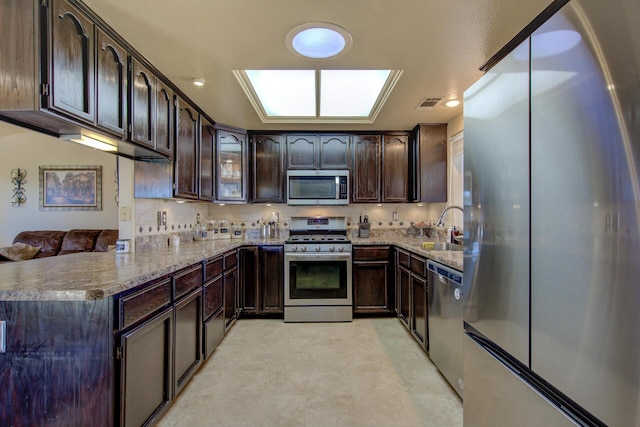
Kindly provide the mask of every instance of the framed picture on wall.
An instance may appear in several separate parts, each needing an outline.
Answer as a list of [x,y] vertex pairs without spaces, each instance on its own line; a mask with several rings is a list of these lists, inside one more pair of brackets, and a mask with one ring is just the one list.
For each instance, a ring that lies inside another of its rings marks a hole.
[[97,211],[102,210],[102,166],[39,166],[39,194],[40,210],[74,210]]

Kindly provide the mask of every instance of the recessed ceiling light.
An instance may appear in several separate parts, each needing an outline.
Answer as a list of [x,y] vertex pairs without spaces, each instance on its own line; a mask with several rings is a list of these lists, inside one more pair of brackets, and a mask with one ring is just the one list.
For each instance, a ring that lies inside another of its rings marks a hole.
[[461,102],[457,99],[451,99],[447,101],[446,100],[445,105],[446,107],[450,107],[450,108],[458,106],[460,103]]
[[196,86],[201,87],[205,85],[205,81],[204,78],[194,78],[193,80],[193,84]]
[[286,37],[286,45],[290,51],[305,58],[318,59],[324,59],[334,57],[339,54],[346,52],[352,46],[352,38],[346,29],[334,24],[325,22],[309,22],[296,27],[289,32]]

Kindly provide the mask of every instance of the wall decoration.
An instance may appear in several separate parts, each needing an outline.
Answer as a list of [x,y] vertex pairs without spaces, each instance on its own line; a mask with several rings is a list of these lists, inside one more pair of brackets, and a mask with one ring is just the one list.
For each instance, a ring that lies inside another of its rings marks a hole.
[[102,186],[101,177],[102,166],[40,166],[39,188],[40,210],[77,210],[98,211],[102,210]]
[[11,201],[11,205],[14,207],[21,207],[26,201],[26,197],[24,193],[24,185],[27,182],[25,178],[27,173],[26,170],[19,168],[11,170],[11,181],[15,186],[13,191],[13,195]]

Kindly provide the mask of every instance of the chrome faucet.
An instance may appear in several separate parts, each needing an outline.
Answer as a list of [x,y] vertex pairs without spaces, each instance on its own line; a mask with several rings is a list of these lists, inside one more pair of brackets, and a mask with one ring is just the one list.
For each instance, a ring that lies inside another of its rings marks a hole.
[[461,211],[462,212],[464,212],[462,207],[454,205],[450,206],[449,206],[444,209],[443,210],[435,224],[437,226],[443,226],[444,224],[444,216],[446,212],[452,209],[457,209]]

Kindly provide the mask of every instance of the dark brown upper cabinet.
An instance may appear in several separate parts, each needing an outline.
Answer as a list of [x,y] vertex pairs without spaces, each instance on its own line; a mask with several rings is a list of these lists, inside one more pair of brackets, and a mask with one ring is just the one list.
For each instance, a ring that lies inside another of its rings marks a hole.
[[175,123],[174,94],[181,92],[98,16],[79,0],[3,1],[0,17],[0,55],[2,66],[0,117],[15,124],[53,135],[72,135],[83,134],[94,137],[109,136],[117,147],[117,153],[138,159],[170,160],[174,155]]
[[131,58],[131,85],[130,89],[131,93],[131,132],[130,137],[131,141],[145,146],[151,148],[155,148],[154,139],[154,131],[155,123],[154,119],[155,111],[156,78],[152,71],[135,58]]
[[287,154],[287,169],[313,169],[317,168],[317,135],[304,135],[288,134],[284,137],[286,138]]
[[409,156],[409,133],[405,132],[398,132],[396,133],[387,133],[383,134],[382,152],[382,202],[408,202]]
[[200,172],[199,177],[200,181],[199,190],[199,200],[214,201],[215,195],[214,191],[215,177],[215,149],[216,139],[215,130],[212,124],[204,118],[201,118],[200,156]]
[[155,90],[155,113],[153,117],[155,120],[154,150],[165,155],[169,158],[173,158],[174,136],[173,126],[174,118],[174,94],[170,87],[160,79],[156,79]]
[[278,134],[262,135],[256,134],[251,136],[250,143],[251,175],[251,201],[255,203],[281,203],[285,201],[284,176],[284,155],[285,149],[283,141],[283,135]]
[[323,134],[319,136],[319,169],[348,169],[350,166],[350,155],[351,135],[345,134]]
[[217,187],[216,192],[216,201],[227,203],[246,203],[247,199],[246,192],[247,191],[246,184],[248,179],[247,172],[247,132],[244,130],[222,125],[216,125],[216,137],[217,141],[216,152],[217,161],[216,166],[217,175],[216,180]]
[[350,150],[351,136],[347,134],[286,134],[286,169],[348,169],[350,166]]
[[447,124],[420,124],[412,130],[412,149],[410,153],[411,161],[410,160],[412,180],[411,196],[412,201],[425,202],[447,202]]
[[374,135],[354,135],[353,140],[354,153],[352,171],[352,201],[356,203],[361,202],[380,202],[380,164],[381,138],[379,134]]
[[49,108],[56,111],[66,114],[90,123],[95,123],[95,25],[93,21],[76,7],[64,0],[56,0],[51,2],[50,56],[50,87]]
[[123,46],[101,29],[97,27],[97,74],[96,85],[97,107],[97,126],[113,133],[123,139],[127,137],[127,130],[128,118],[127,114],[128,62],[128,53]]
[[176,144],[174,163],[174,197],[193,199],[198,199],[198,156],[199,136],[200,132],[199,125],[199,115],[196,109],[191,105],[179,97],[176,97]]

